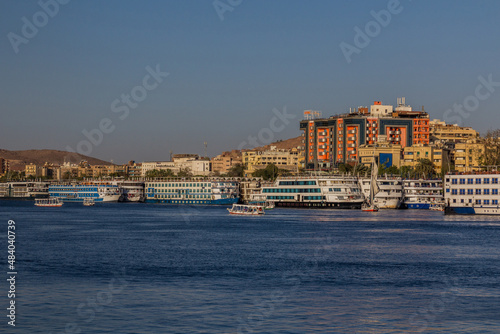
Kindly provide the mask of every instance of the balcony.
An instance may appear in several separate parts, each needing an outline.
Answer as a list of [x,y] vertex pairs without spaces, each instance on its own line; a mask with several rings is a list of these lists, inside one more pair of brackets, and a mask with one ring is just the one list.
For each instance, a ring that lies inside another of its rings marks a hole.
[[356,134],[356,130],[350,130],[346,132],[349,134]]
[[389,131],[388,134],[390,135],[394,135],[395,131]]
[[318,146],[318,149],[325,149],[328,147],[325,145],[322,145]]
[[355,148],[356,146],[356,144],[348,144],[347,147],[350,148]]
[[349,141],[356,141],[356,137],[355,136],[352,136],[347,138]]
[[397,135],[400,135],[402,133],[400,132],[402,131],[399,130],[395,131],[396,136]]
[[396,141],[398,142],[402,140],[401,139],[400,137],[396,137],[395,140]]
[[327,135],[328,134],[324,131],[320,132],[319,131],[318,135],[323,136]]
[[351,150],[347,152],[349,155],[353,155],[357,153],[356,152],[355,150]]
[[322,143],[324,143],[328,140],[324,138],[320,138],[318,141]]

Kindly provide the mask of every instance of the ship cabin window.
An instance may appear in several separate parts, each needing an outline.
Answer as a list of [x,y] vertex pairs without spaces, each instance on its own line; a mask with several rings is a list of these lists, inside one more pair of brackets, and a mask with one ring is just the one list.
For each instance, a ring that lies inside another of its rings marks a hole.
[[461,199],[461,203],[464,203],[464,199]]
[[460,179],[460,184],[465,184],[465,179],[463,178]]
[[492,189],[492,195],[498,195],[498,189]]
[[476,184],[481,184],[481,178],[476,178]]
[[447,190],[446,188],[446,192],[449,193],[450,191],[449,187]]
[[489,195],[489,189],[484,189],[483,194],[485,195]]
[[456,203],[456,199],[453,199],[453,203]]
[[473,195],[473,189],[467,189],[467,194],[469,195]]
[[481,189],[476,189],[476,195],[481,195]]
[[465,195],[465,189],[460,189],[460,195]]
[[484,204],[487,205],[489,205],[489,203],[490,205],[489,200],[484,200]]
[[494,205],[498,205],[498,200],[494,200],[496,199],[492,200],[492,204]]
[[490,183],[490,179],[489,178],[485,178],[484,180],[484,184],[489,184]]
[[469,178],[468,177],[467,184],[473,184],[473,178]]
[[457,195],[457,189],[452,189],[452,195]]
[[452,184],[457,184],[457,179],[452,179]]
[[477,199],[475,203],[476,204],[481,204],[481,200],[479,199]]
[[498,184],[498,178],[492,178],[492,184]]

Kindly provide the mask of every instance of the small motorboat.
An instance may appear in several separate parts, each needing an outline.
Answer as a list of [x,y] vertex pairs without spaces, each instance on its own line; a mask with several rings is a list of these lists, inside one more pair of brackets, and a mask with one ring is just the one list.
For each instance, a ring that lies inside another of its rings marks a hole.
[[231,208],[226,209],[228,210],[230,214],[245,215],[261,215],[265,214],[265,211],[263,206],[257,205],[249,205],[233,204],[232,208]]
[[95,204],[95,202],[93,198],[84,198],[83,203],[84,206],[94,206]]
[[61,207],[63,204],[62,200],[59,198],[47,198],[43,199],[35,199],[35,206],[44,207]]

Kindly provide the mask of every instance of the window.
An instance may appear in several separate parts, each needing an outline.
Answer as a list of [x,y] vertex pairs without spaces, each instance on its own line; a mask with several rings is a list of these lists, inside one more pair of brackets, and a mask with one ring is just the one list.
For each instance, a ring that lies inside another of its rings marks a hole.
[[470,178],[467,180],[467,184],[473,184],[473,180],[474,179]]
[[460,189],[460,195],[465,195],[465,189]]
[[469,195],[473,195],[473,189],[467,189],[467,194]]
[[475,195],[476,194],[477,195],[481,195],[481,189],[476,189]]
[[494,205],[498,205],[498,200],[492,200],[492,204]]
[[477,199],[475,204],[481,204],[481,200]]
[[461,178],[460,180],[460,184],[465,184],[465,179]]
[[489,205],[489,200],[484,200],[484,203],[482,204]]
[[485,195],[489,195],[490,192],[489,189],[484,189],[483,194]]
[[490,183],[490,179],[489,178],[485,178],[484,180],[484,184],[489,184]]
[[492,195],[498,195],[498,189],[492,189]]
[[481,178],[476,178],[476,184],[481,184]]
[[457,179],[452,179],[452,184],[457,184]]
[[498,178],[492,178],[492,184],[498,184]]
[[452,195],[457,195],[457,189],[452,189]]

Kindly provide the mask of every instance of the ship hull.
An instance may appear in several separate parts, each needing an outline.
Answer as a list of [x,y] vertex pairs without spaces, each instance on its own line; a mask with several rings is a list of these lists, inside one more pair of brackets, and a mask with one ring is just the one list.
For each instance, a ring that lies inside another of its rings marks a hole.
[[340,203],[322,202],[274,202],[276,207],[287,207],[298,208],[327,209],[361,209],[362,202],[357,203],[345,202]]
[[230,205],[238,203],[239,198],[229,198],[225,199],[208,200],[196,199],[146,199],[146,203],[168,204],[173,205]]

